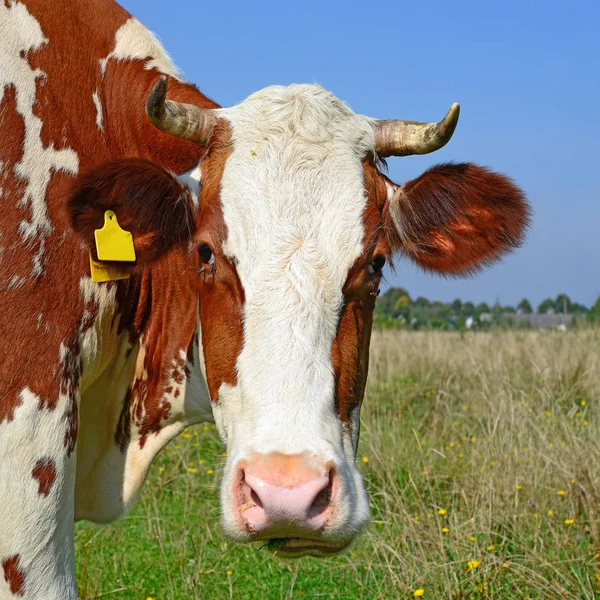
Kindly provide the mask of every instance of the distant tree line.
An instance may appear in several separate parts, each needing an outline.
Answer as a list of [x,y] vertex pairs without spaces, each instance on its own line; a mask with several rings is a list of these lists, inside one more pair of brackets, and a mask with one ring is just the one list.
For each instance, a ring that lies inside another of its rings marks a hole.
[[566,294],[559,294],[555,299],[547,298],[540,303],[535,312],[529,299],[524,298],[516,306],[502,305],[498,301],[491,306],[484,302],[477,304],[457,299],[449,303],[430,300],[421,296],[413,299],[405,288],[390,288],[378,299],[375,311],[375,324],[403,328],[419,329],[421,328],[458,329],[468,328],[485,329],[495,326],[508,326],[515,321],[509,315],[529,315],[533,314],[546,315],[558,314],[573,315],[570,320],[579,323],[583,322],[600,323],[600,297],[591,308],[572,301]]

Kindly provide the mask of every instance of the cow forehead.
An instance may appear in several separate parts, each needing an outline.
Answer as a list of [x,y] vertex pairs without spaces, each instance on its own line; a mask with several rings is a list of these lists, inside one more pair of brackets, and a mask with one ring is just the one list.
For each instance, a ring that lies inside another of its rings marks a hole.
[[259,91],[237,106],[219,111],[220,115],[230,123],[232,150],[225,165],[221,182],[221,202],[227,235],[223,249],[228,257],[235,259],[242,284],[246,288],[252,280],[276,277],[294,264],[300,269],[319,270],[307,282],[327,281],[341,290],[349,269],[362,250],[364,231],[362,217],[366,203],[362,159],[374,148],[372,120],[352,112],[345,104],[317,85],[293,85],[288,87],[274,86]]

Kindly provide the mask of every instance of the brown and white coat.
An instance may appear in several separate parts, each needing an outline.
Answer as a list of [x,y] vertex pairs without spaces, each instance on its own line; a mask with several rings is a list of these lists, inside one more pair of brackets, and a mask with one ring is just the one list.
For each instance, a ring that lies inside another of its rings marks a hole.
[[[0,292],[0,597],[76,598],[73,565],[73,519],[107,522],[120,516],[131,505],[158,450],[190,424],[214,418],[229,452],[221,492],[224,530],[234,539],[287,538],[282,555],[323,554],[344,548],[368,522],[368,501],[354,460],[367,367],[372,312],[383,263],[398,251],[428,270],[454,275],[472,272],[520,244],[529,214],[522,193],[507,178],[471,164],[441,165],[399,188],[381,173],[378,153],[385,156],[375,120],[355,114],[327,91],[313,85],[265,88],[235,107],[222,109],[181,78],[152,34],[111,0],[53,2],[5,0],[0,8]],[[133,233],[137,258],[126,281],[98,284],[90,281],[88,254],[106,209],[114,210],[122,227]],[[211,111],[211,132],[202,144],[171,136],[154,127],[145,116],[145,103],[160,74],[170,75],[168,98]]]

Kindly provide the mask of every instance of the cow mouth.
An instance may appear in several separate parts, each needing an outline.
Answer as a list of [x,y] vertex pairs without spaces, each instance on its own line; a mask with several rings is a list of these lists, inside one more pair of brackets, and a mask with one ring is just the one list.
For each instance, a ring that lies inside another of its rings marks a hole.
[[304,538],[273,538],[267,543],[267,548],[275,554],[283,558],[298,558],[304,556],[322,557],[335,555],[341,553],[350,545],[350,541],[342,542],[328,542],[314,539]]

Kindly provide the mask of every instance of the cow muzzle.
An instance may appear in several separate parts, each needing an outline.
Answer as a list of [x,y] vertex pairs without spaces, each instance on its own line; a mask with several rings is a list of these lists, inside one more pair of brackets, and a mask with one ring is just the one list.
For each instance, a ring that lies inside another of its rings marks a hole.
[[228,503],[239,528],[245,532],[247,541],[267,540],[269,548],[276,550],[281,556],[294,557],[308,554],[318,556],[336,553],[346,548],[355,535],[330,535],[337,530],[336,523],[343,494],[342,478],[333,463],[305,453],[288,455],[277,453],[262,454],[253,453],[249,459],[238,462],[234,470]]

